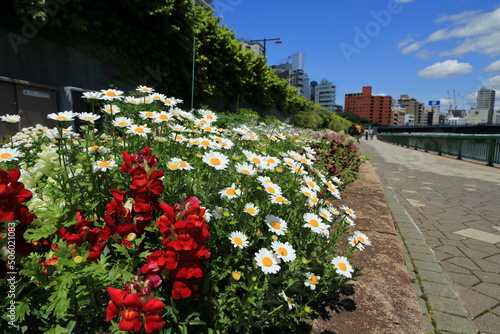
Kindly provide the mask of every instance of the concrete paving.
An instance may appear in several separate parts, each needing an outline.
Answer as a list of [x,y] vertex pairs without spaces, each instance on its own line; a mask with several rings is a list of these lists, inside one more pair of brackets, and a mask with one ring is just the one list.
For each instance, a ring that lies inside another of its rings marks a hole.
[[500,167],[488,167],[482,163],[464,161],[381,142],[376,139],[362,140],[359,146],[362,153],[369,157],[380,178],[387,201],[396,221],[400,239],[406,250],[406,261],[413,283],[413,288],[420,302],[427,333],[463,333],[500,334]]

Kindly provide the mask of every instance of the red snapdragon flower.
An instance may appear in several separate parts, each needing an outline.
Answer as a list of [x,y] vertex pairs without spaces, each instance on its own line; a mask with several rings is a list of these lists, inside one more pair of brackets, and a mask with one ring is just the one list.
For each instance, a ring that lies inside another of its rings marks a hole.
[[162,311],[165,306],[163,302],[156,298],[151,298],[151,295],[161,283],[159,276],[153,275],[142,281],[142,277],[134,276],[134,283],[127,283],[124,290],[108,287],[107,290],[111,298],[106,309],[106,322],[118,316],[122,316],[118,325],[118,330],[135,332],[140,331],[143,325],[147,333],[152,333],[163,328],[165,324],[162,317]]
[[24,188],[24,184],[18,181],[21,174],[19,168],[12,169],[8,172],[5,170],[0,168],[0,221],[5,221],[18,220],[23,224],[28,225],[32,222],[36,215],[29,212],[28,208],[24,205],[22,203],[29,201],[32,197],[32,192]]

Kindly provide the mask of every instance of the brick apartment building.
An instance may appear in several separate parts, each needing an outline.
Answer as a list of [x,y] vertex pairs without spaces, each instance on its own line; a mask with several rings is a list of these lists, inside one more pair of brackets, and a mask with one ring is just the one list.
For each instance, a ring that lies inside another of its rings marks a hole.
[[344,112],[352,112],[360,117],[368,120],[373,123],[377,123],[385,126],[393,124],[393,114],[391,109],[392,103],[392,96],[372,96],[372,86],[364,86],[361,93],[353,93],[345,94],[345,105]]

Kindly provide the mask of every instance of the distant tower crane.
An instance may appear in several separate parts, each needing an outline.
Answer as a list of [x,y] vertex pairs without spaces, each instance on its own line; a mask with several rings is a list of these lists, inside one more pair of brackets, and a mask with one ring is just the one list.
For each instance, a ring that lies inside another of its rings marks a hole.
[[472,101],[466,100],[461,94],[457,94],[460,96],[458,97],[461,97],[463,101],[469,105],[470,109],[474,109],[475,107],[475,103],[471,102]]

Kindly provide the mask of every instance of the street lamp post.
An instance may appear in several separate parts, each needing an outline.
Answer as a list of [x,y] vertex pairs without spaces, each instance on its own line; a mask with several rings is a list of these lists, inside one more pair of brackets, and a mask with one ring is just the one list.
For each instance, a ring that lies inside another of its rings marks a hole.
[[250,40],[250,42],[263,42],[263,56],[266,57],[266,42],[269,41],[275,41],[276,44],[280,44],[283,42],[279,39],[281,38],[275,38],[269,39],[263,38],[265,39],[257,40]]

